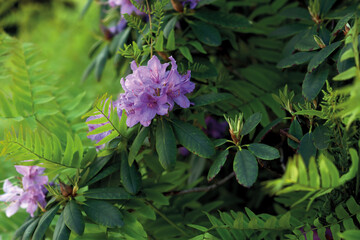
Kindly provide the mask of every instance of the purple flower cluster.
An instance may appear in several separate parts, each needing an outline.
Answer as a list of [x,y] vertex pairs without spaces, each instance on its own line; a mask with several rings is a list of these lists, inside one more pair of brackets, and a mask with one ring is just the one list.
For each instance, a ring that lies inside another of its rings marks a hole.
[[228,123],[225,121],[219,122],[214,118],[212,116],[208,116],[205,118],[205,122],[207,127],[205,130],[205,134],[210,137],[216,139],[221,138],[225,136],[225,133],[228,127]]
[[19,187],[12,184],[9,180],[5,180],[3,187],[5,193],[2,195],[0,195],[0,201],[10,203],[6,210],[6,215],[9,217],[16,213],[20,207],[25,209],[33,217],[39,203],[43,208],[46,206],[45,195],[46,188],[43,186],[48,183],[48,176],[41,176],[44,172],[45,168],[43,168],[36,166],[15,166],[17,172],[23,175],[22,182],[22,188]]
[[183,6],[188,5],[189,5],[190,9],[194,9],[200,1],[201,0],[185,0],[182,2]]
[[126,77],[126,81],[122,78],[120,82],[125,92],[121,94],[117,105],[118,109],[125,110],[127,114],[127,124],[130,128],[139,122],[144,126],[149,126],[152,119],[157,115],[165,115],[174,108],[174,102],[183,108],[187,108],[190,106],[190,102],[185,94],[192,92],[196,85],[190,81],[190,70],[184,75],[182,75],[178,72],[176,62],[172,57],[168,58],[171,60],[171,68],[168,72],[167,69],[170,63],[161,64],[159,60],[155,55],[149,61],[147,66],[139,66],[139,68],[134,60],[131,64],[131,69],[134,72]]
[[125,14],[126,13],[130,15],[133,13],[134,13],[137,15],[141,15],[145,14],[143,13],[136,8],[131,2],[130,0],[109,0],[108,2],[109,6],[114,8],[115,7],[120,6],[120,11],[121,15]]

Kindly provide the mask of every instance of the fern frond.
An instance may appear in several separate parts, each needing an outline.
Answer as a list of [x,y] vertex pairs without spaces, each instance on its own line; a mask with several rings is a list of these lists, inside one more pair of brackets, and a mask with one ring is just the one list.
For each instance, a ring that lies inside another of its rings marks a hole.
[[322,154],[319,157],[316,162],[314,158],[311,158],[307,169],[303,160],[300,155],[295,155],[293,159],[289,159],[286,170],[282,178],[269,181],[265,183],[266,188],[273,194],[279,195],[292,192],[301,191],[309,192],[305,196],[292,205],[294,206],[306,200],[310,200],[308,204],[308,208],[315,199],[329,193],[334,189],[343,185],[348,181],[352,179],[356,176],[359,163],[358,153],[354,149],[350,149],[352,164],[347,173],[341,176],[338,170],[332,161]]
[[67,139],[64,149],[59,139],[56,135],[52,134],[51,135],[37,130],[33,132],[28,128],[24,130],[23,127],[20,127],[17,134],[14,128],[5,134],[5,139],[0,144],[1,151],[0,156],[6,156],[4,157],[17,163],[20,163],[25,160],[34,160],[53,165],[62,167],[79,168],[88,163],[83,161],[83,153],[84,149],[80,137],[77,135],[73,138],[68,132]]

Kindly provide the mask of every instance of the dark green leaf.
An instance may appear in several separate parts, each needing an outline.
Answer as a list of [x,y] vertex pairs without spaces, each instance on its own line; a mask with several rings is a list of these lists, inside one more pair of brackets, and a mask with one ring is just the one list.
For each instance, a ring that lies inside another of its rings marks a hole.
[[140,189],[141,185],[141,175],[134,163],[131,167],[130,167],[128,163],[127,155],[124,151],[121,154],[121,175],[120,175],[122,183],[125,189],[130,193],[135,195]]
[[50,225],[57,212],[59,209],[60,205],[58,205],[56,206],[44,213],[44,214],[40,219],[37,227],[33,235],[32,239],[35,240],[41,240],[44,236],[46,231]]
[[234,159],[233,168],[236,175],[237,181],[242,185],[246,187],[251,187],[255,182],[257,178],[258,174],[258,164],[256,158],[249,152],[251,151],[246,150],[242,150],[237,152]]
[[105,67],[106,62],[108,57],[109,51],[109,45],[106,45],[100,53],[96,58],[95,69],[95,76],[98,82],[99,81],[100,81],[102,73]]
[[271,38],[272,37],[279,38],[285,38],[293,35],[304,30],[308,27],[308,25],[296,23],[292,23],[294,24],[288,24],[281,27],[277,29],[270,33]]
[[329,45],[322,49],[318,52],[316,54],[311,60],[307,68],[308,72],[311,72],[321,64],[327,57],[339,47],[342,43],[343,42],[339,41]]
[[[339,73],[341,73],[349,69],[350,68],[355,66],[355,62],[353,57],[345,60],[341,61],[341,57],[347,52],[348,52],[350,48],[352,52],[352,43],[348,43],[350,44],[346,44],[341,50],[339,54],[339,56],[337,60],[337,69]],[[360,36],[359,37],[360,39]]]
[[317,30],[316,27],[314,27],[309,29],[308,29],[299,33],[296,37],[296,42],[294,47],[296,50],[303,51],[312,51],[320,48],[315,41],[313,36],[317,34]]
[[[124,224],[122,216],[118,208],[109,203],[104,201],[94,200],[87,200],[83,206],[82,206],[87,216],[96,223],[110,228],[118,227],[122,227]],[[127,161],[125,161],[126,163],[127,165]]]
[[176,141],[174,133],[171,126],[168,121],[164,119],[160,119],[158,122],[156,133],[156,150],[158,154],[160,163],[164,169],[172,169],[175,167],[176,161],[176,155],[177,151],[176,146]]
[[[112,157],[114,155],[107,155],[109,156],[100,157],[96,158],[94,162],[92,162],[88,168],[89,170],[86,176],[84,175],[83,174],[88,171],[83,171],[81,177],[81,183],[80,187],[87,183],[90,180],[101,170]],[[97,152],[94,149],[95,153]],[[84,181],[83,179],[84,177]]]
[[329,68],[324,66],[325,67],[320,67],[311,72],[306,73],[304,81],[302,87],[302,92],[304,96],[308,101],[312,101],[318,94],[322,88],[326,81],[329,73]]
[[104,188],[99,188],[89,189],[88,191],[84,192],[84,196],[87,198],[98,199],[117,200],[130,199],[133,197],[132,196],[122,188],[118,187],[108,187]]
[[26,229],[22,237],[22,240],[30,240],[34,231],[37,226],[40,219],[41,218],[36,218]]
[[177,120],[173,120],[172,125],[176,136],[180,144],[181,144],[193,153],[205,158],[208,158],[215,154],[215,149],[213,144],[209,138],[199,129],[187,123]]
[[66,225],[70,230],[75,232],[76,234],[81,235],[83,234],[85,226],[84,220],[81,212],[75,200],[70,200],[66,205],[64,209],[64,221]]
[[313,52],[298,52],[289,56],[288,56],[280,61],[277,65],[278,68],[288,68],[293,66],[302,64],[307,62],[316,54]]
[[180,46],[179,49],[181,53],[189,62],[193,63],[193,59],[190,51],[188,47],[184,46]]
[[344,28],[344,27],[352,17],[354,14],[354,12],[350,12],[352,13],[349,13],[342,18],[342,19],[337,22],[337,24],[333,30],[331,34],[332,38],[335,38],[338,32],[339,31]]
[[71,231],[70,230],[66,225],[64,219],[64,211],[63,211],[60,216],[56,224],[53,236],[53,240],[68,240],[70,236]]
[[221,151],[221,152],[217,154],[215,160],[211,166],[208,173],[207,180],[210,181],[218,174],[222,167],[225,163],[227,159],[229,152],[228,150],[224,150],[226,151]]
[[262,139],[270,130],[284,120],[281,118],[279,118],[275,120],[262,129],[255,138],[254,141],[255,142],[260,142]]
[[298,19],[311,20],[311,17],[308,10],[304,8],[296,7],[293,7],[289,8],[285,8],[285,9],[281,11],[279,15],[283,16],[287,18],[294,19]]
[[306,166],[308,166],[310,159],[310,158],[315,156],[317,151],[316,147],[314,146],[312,133],[306,133],[303,137],[300,142],[299,150],[298,151],[301,155],[303,159]]
[[22,236],[27,228],[28,228],[29,225],[37,219],[35,218],[31,218],[29,219],[24,223],[16,230],[12,239],[15,240],[21,237],[22,237]]
[[129,153],[128,161],[129,165],[132,165],[133,161],[135,160],[135,158],[139,151],[145,139],[148,135],[149,131],[149,128],[145,127],[143,127],[138,134],[132,144],[130,148]]
[[271,160],[276,159],[280,157],[279,151],[276,148],[266,145],[267,144],[253,143],[248,146],[248,149],[257,157],[264,160]]
[[207,45],[212,46],[220,46],[222,41],[221,36],[218,30],[214,27],[213,26],[203,22],[197,21],[193,21],[190,25],[196,37],[202,42]]
[[178,15],[174,16],[167,22],[167,23],[164,28],[164,37],[167,39],[170,33],[174,28],[176,23],[178,20]]
[[251,27],[250,21],[245,17],[241,15],[232,13],[228,13],[219,11],[215,11],[206,9],[204,9],[197,11],[193,16],[203,21],[213,24],[218,25],[222,27],[235,29],[242,28],[246,28]]
[[312,135],[313,137],[314,145],[320,150],[328,149],[327,148],[328,146],[330,141],[329,130],[324,126],[318,126],[314,131]]
[[207,105],[223,101],[231,99],[233,97],[231,94],[225,93],[209,93],[211,94],[202,95],[191,99],[191,102],[195,105],[191,107],[198,107]]
[[245,135],[251,132],[260,122],[262,118],[262,114],[258,112],[252,115],[246,120],[241,132],[241,135]]
[[[289,134],[295,137],[300,141],[303,136],[303,134],[301,126],[297,120],[295,119],[294,119],[290,126],[289,130]],[[287,143],[288,141],[288,145],[294,149],[297,149],[299,145],[300,144],[294,141],[289,138],[288,137]]]

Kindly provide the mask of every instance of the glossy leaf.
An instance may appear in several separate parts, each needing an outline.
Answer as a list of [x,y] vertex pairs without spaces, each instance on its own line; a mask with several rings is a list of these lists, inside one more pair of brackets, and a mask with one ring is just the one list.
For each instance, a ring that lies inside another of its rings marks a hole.
[[246,187],[251,187],[255,182],[257,178],[258,174],[258,164],[255,157],[253,155],[250,151],[246,150],[242,150],[237,152],[234,159],[233,167],[238,183]]
[[275,148],[267,145],[265,144],[257,143],[253,143],[248,146],[249,151],[251,152],[257,157],[264,160],[272,160],[276,159],[280,157],[279,151]]
[[222,151],[216,155],[215,161],[212,164],[210,168],[207,176],[207,180],[210,181],[219,173],[222,167],[225,163],[227,159],[228,153],[229,155],[229,150],[224,150],[226,151]]
[[40,219],[37,227],[33,235],[32,239],[35,240],[41,240],[44,236],[46,231],[50,225],[57,212],[59,209],[60,205],[58,205],[56,206],[44,213],[44,214]]
[[143,127],[137,135],[131,146],[129,151],[128,162],[130,166],[131,166],[142,145],[144,141],[148,135],[149,131],[149,128],[145,127]]
[[309,61],[315,54],[314,52],[297,52],[297,53],[290,55],[278,62],[277,67],[280,68],[289,68],[294,66],[303,64]]
[[70,200],[66,205],[64,209],[64,221],[67,227],[72,231],[81,236],[84,232],[85,225],[83,217],[78,205],[75,200]]
[[141,184],[141,175],[134,163],[132,166],[129,166],[127,156],[127,154],[123,152],[122,154],[121,152],[121,170],[120,175],[122,183],[126,191],[130,193],[135,195],[140,190]]
[[213,26],[203,22],[197,21],[192,22],[190,25],[196,37],[202,42],[207,45],[212,46],[218,46],[220,45],[222,41],[221,36],[218,30],[214,27]]
[[262,118],[262,114],[258,112],[259,113],[255,113],[252,115],[247,119],[246,120],[241,132],[241,135],[245,135],[250,133],[260,122]]
[[122,188],[118,187],[107,187],[105,188],[93,188],[83,193],[86,198],[110,200],[116,200],[131,199],[132,197],[131,195]]
[[57,223],[56,224],[53,236],[53,240],[68,240],[70,236],[71,232],[69,228],[66,225],[64,219],[64,211],[63,211],[58,219]]
[[305,98],[309,101],[313,100],[319,93],[324,85],[329,73],[329,68],[321,67],[311,72],[306,73],[304,81],[302,87],[302,92]]
[[195,98],[191,99],[191,102],[194,103],[193,108],[204,106],[215,103],[231,99],[233,97],[231,94],[225,93],[209,93],[211,94],[207,94],[201,95]]
[[87,216],[96,223],[110,228],[118,227],[122,227],[124,224],[122,216],[118,208],[109,203],[104,201],[94,200],[87,200],[82,207],[84,210]]
[[339,47],[339,46],[343,43],[339,41],[331,44],[320,50],[311,60],[307,68],[308,72],[311,72],[316,68],[323,62],[325,61],[327,57]]
[[36,218],[26,229],[22,237],[22,240],[30,240],[39,222],[40,218]]
[[199,129],[187,123],[174,119],[172,122],[173,129],[175,133],[176,137],[180,144],[187,148],[187,149],[195,154],[199,155],[200,157],[209,158],[215,154],[215,149],[213,144],[209,138]]
[[159,119],[156,131],[156,150],[158,154],[160,163],[164,169],[172,169],[175,167],[176,161],[176,156],[177,152],[176,145],[176,141],[174,133],[172,128],[170,124],[167,120],[163,119]]

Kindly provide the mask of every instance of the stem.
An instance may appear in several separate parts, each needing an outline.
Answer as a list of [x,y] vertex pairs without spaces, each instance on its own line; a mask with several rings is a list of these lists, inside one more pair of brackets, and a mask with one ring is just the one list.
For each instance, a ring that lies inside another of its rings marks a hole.
[[298,143],[300,143],[300,140],[296,138],[296,137],[281,129],[280,128],[280,133],[284,135],[290,139]]
[[167,217],[157,208],[152,204],[149,202],[145,200],[146,205],[147,204],[159,215],[167,222],[183,234],[183,235],[187,236],[189,235],[180,228],[172,221]]
[[218,182],[213,184],[209,186],[202,187],[198,187],[181,191],[175,192],[171,192],[165,193],[163,194],[167,196],[170,195],[180,195],[197,192],[206,192],[210,190],[212,190],[218,187],[223,184],[229,180],[233,177],[235,176],[235,172],[233,172],[226,177]]
[[152,31],[151,33],[152,29],[152,24],[150,7],[148,0],[146,0],[147,7],[149,20],[150,30],[150,58],[152,58],[153,54],[153,44]]

